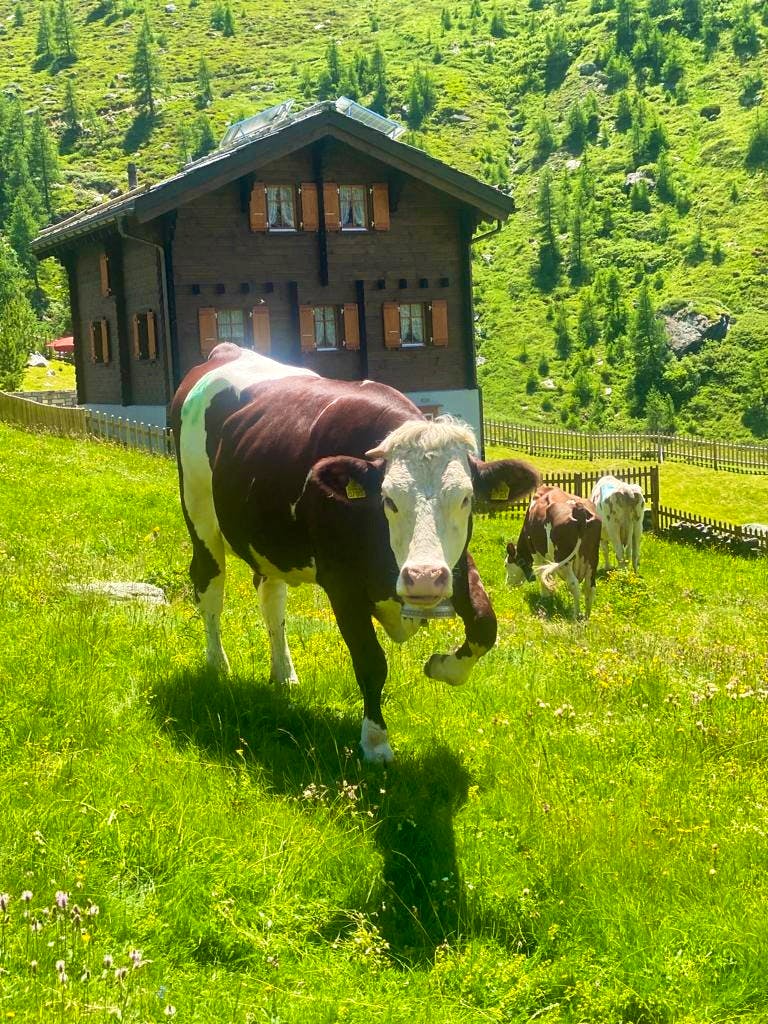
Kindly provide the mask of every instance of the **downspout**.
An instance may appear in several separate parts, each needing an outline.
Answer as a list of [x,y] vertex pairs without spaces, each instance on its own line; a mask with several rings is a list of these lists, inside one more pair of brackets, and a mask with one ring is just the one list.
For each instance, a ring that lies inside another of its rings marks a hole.
[[477,236],[470,238],[470,245],[473,245],[478,242],[492,236],[500,232],[504,226],[504,222],[497,219],[495,227]]
[[170,323],[165,252],[162,245],[141,237],[129,234],[124,227],[124,218],[118,218],[117,223],[119,233],[121,237],[150,246],[156,251],[160,259],[164,333],[167,369],[167,386],[168,404],[172,399],[175,392]]

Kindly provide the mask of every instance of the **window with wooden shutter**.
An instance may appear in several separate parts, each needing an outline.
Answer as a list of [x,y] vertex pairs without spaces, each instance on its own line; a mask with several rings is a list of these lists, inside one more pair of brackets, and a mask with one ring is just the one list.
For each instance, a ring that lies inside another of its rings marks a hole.
[[448,305],[447,300],[439,299],[431,302],[431,341],[434,346],[444,347],[448,345]]
[[95,364],[97,361],[97,343],[100,350],[100,330],[97,336],[97,326],[96,322],[91,322],[89,326],[90,349],[91,353],[91,361]]
[[304,231],[316,231],[319,227],[319,212],[317,186],[313,183],[301,183],[300,188],[301,216],[301,226]]
[[390,219],[388,185],[385,183],[376,183],[371,186],[372,212],[372,222],[374,230],[390,230]]
[[267,232],[267,216],[266,187],[263,182],[255,182],[252,188],[249,205],[249,212],[250,228],[252,232]]
[[156,319],[154,312],[148,311],[146,314],[147,336],[148,359],[154,362],[157,358],[157,342]]
[[382,305],[383,317],[384,339],[384,344],[387,349],[401,348],[400,317],[398,302],[384,302]]
[[206,359],[212,350],[218,343],[217,314],[215,309],[211,308],[200,308],[198,313],[200,348],[202,354]]
[[360,344],[359,306],[355,303],[343,304],[343,337],[344,347],[348,350],[360,350]]
[[110,272],[109,259],[106,253],[102,252],[99,258],[100,280],[100,290],[102,297],[107,297],[112,294],[110,276]]
[[253,347],[256,352],[266,356],[270,356],[271,346],[271,338],[269,308],[265,305],[260,305],[253,308],[252,316]]
[[339,190],[338,185],[334,183],[323,183],[323,190],[324,214],[325,227],[327,231],[339,231],[341,226],[340,213]]
[[315,350],[315,340],[314,307],[311,305],[299,305],[300,340],[302,352],[311,352]]

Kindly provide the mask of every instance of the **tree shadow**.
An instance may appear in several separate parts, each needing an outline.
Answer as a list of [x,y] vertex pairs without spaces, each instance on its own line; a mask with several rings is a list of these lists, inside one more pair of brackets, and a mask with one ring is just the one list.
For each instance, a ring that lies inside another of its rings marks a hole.
[[62,133],[59,140],[58,150],[61,155],[66,155],[72,152],[76,147],[83,133],[81,128],[78,126],[71,128],[66,128]]
[[236,677],[224,679],[207,670],[179,673],[156,684],[152,709],[160,726],[180,748],[194,746],[222,765],[248,766],[276,793],[297,798],[309,810],[314,802],[305,795],[352,793],[356,819],[367,832],[373,823],[374,841],[383,859],[382,882],[360,894],[356,905],[317,925],[317,941],[333,941],[354,928],[355,915],[366,914],[388,945],[390,955],[397,963],[430,965],[438,946],[487,931],[503,942],[506,934],[516,950],[527,947],[514,914],[508,926],[491,918],[487,910],[471,904],[457,864],[454,817],[467,800],[470,774],[455,753],[442,746],[425,754],[405,754],[385,769],[362,763],[358,749],[359,719],[327,709],[310,708],[267,683]]
[[145,112],[137,114],[126,133],[123,142],[123,152],[126,154],[134,153],[148,140],[156,123],[156,118]]

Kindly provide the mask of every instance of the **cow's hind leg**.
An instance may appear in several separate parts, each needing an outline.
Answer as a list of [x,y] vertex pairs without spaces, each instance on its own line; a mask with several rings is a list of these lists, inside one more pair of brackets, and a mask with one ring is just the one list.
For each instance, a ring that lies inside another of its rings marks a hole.
[[207,663],[214,670],[224,673],[229,673],[229,663],[221,643],[220,620],[223,605],[225,576],[225,552],[223,540],[220,534],[209,535],[204,543],[194,531],[190,529],[193,546],[193,556],[190,568],[190,575],[194,590],[196,606],[204,622],[206,637]]
[[287,595],[287,584],[281,580],[263,578],[258,589],[261,608],[270,641],[270,659],[271,663],[270,680],[281,685],[289,685],[298,682],[287,641],[285,627],[285,619]]
[[580,586],[579,581],[571,565],[566,565],[559,570],[560,574],[565,581],[567,588],[572,596],[573,600],[573,616],[575,622],[580,618]]
[[497,621],[481,580],[471,556],[467,552],[465,561],[461,559],[454,572],[454,585],[453,604],[456,611],[463,620],[465,628],[465,641],[454,654],[433,654],[424,667],[425,674],[429,677],[455,686],[464,684],[476,662],[494,646],[497,633]]

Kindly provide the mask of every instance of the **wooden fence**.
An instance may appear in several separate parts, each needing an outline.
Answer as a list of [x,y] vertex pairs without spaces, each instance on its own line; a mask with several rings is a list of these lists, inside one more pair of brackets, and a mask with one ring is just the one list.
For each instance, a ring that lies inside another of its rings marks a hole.
[[148,424],[113,416],[79,407],[75,408],[52,404],[43,404],[36,399],[0,392],[0,421],[35,430],[43,430],[63,436],[95,437],[158,454],[171,455],[174,451],[172,436],[168,428]]
[[631,433],[596,433],[572,431],[546,426],[531,426],[496,420],[484,420],[485,444],[503,446],[534,455],[590,460],[597,459],[627,459],[641,461],[675,461],[703,467],[745,473],[768,474],[768,445],[713,440],[682,435]]
[[659,506],[655,530],[670,534],[677,539],[690,540],[698,537],[703,543],[717,543],[719,539],[734,542],[745,549],[750,548],[756,553],[768,554],[768,527],[752,526],[744,526],[700,516],[680,510]]
[[[556,486],[569,493],[589,498],[596,482],[603,476],[609,473],[628,483],[636,483],[642,488],[647,507],[650,511],[651,527],[654,531],[659,527],[657,517],[660,505],[659,466],[635,466],[619,469],[606,469],[570,472],[562,471],[542,473],[543,483],[550,486]],[[531,498],[526,498],[500,511],[493,510],[481,513],[492,518],[517,518],[527,510]]]

